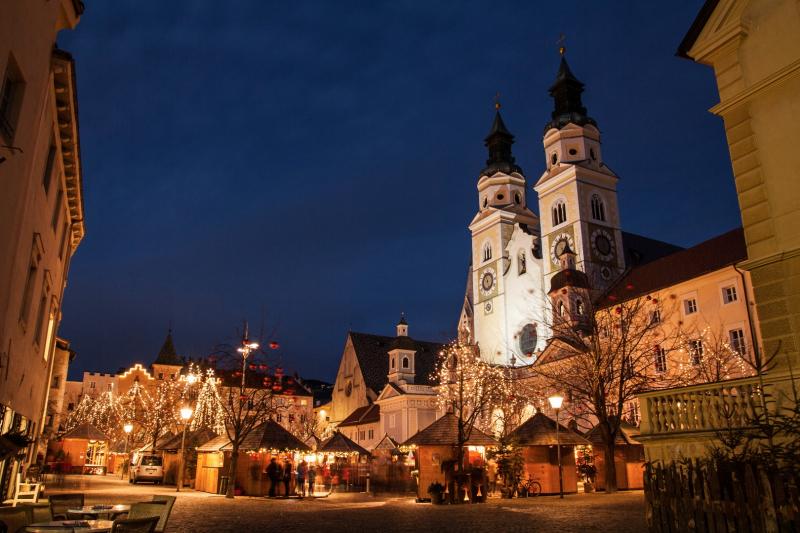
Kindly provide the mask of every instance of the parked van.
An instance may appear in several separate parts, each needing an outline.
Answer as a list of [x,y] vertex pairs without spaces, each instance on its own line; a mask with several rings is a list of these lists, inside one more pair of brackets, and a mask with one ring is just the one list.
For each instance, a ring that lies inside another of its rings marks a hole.
[[140,481],[150,481],[157,485],[163,482],[163,464],[161,456],[149,455],[140,455],[131,466],[129,476],[129,482],[134,484]]

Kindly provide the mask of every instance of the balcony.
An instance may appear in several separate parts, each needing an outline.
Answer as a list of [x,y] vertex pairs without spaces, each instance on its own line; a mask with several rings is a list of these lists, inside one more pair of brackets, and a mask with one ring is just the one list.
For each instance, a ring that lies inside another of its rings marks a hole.
[[647,460],[667,460],[704,455],[720,430],[752,427],[754,418],[762,408],[762,394],[767,393],[771,410],[791,397],[792,377],[786,374],[771,373],[763,376],[763,388],[758,376],[649,392],[639,395],[641,418],[641,432],[640,439],[645,445]]

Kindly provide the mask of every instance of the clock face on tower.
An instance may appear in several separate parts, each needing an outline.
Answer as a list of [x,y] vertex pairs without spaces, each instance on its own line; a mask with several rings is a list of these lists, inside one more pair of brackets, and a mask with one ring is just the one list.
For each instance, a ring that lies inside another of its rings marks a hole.
[[599,260],[607,262],[613,261],[615,254],[615,245],[612,235],[607,231],[603,229],[595,229],[591,235],[591,244],[593,253]]
[[489,267],[484,270],[481,275],[480,280],[480,287],[481,293],[485,296],[490,295],[493,291],[495,286],[496,280],[496,273],[494,268]]
[[551,260],[554,265],[558,265],[560,257],[568,246],[573,251],[575,251],[575,247],[573,239],[571,235],[567,233],[561,233],[553,238],[550,252]]

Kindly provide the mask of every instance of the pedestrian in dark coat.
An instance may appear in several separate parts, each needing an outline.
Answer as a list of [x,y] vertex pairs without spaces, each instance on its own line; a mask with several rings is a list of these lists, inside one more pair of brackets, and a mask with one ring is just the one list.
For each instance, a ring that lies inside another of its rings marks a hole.
[[284,464],[283,475],[283,480],[285,491],[284,495],[287,497],[290,495],[290,487],[292,476],[293,467],[291,462],[287,459]]
[[277,493],[277,488],[280,481],[282,477],[282,468],[277,464],[276,458],[272,457],[266,469],[266,474],[270,481],[269,494],[268,492],[269,497],[275,497]]

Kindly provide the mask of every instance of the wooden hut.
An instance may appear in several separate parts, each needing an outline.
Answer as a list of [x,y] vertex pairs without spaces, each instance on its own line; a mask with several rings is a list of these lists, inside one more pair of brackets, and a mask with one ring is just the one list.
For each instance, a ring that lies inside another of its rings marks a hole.
[[369,462],[370,452],[337,430],[333,435],[324,441],[317,450],[319,458],[319,466],[322,471],[323,482],[333,490],[337,487],[341,490],[350,490],[354,488],[365,488],[367,476],[369,472]]
[[[622,489],[644,489],[643,477],[645,459],[643,445],[636,439],[639,435],[639,428],[623,421],[615,438],[615,449],[614,458],[617,482],[617,488]],[[592,444],[593,459],[596,472],[595,486],[597,490],[605,490],[605,459],[604,455],[605,449],[600,433],[599,426],[595,426],[585,436]]]
[[556,430],[556,421],[539,412],[522,424],[511,433],[508,438],[512,445],[521,447],[524,464],[523,479],[532,479],[539,482],[542,488],[542,493],[559,493],[558,443],[560,443],[564,493],[577,493],[577,474],[575,456],[575,447],[590,444],[587,440],[576,432],[563,425],[559,424],[558,436]]
[[411,471],[414,467],[414,463],[407,464],[408,455],[402,452],[398,443],[386,433],[373,449],[370,473],[372,490],[391,492],[406,492],[415,489],[411,475]]
[[[453,413],[447,413],[426,428],[420,431],[401,444],[400,449],[413,454],[418,477],[417,492],[418,498],[423,499],[429,498],[428,488],[434,481],[446,485],[446,473],[442,467],[445,462],[457,459],[458,435],[458,419]],[[467,471],[477,461],[482,464],[485,459],[485,448],[498,446],[498,442],[492,437],[473,427],[469,438],[465,443],[463,471]]]
[[66,458],[65,462],[70,465],[70,473],[97,474],[105,474],[107,467],[108,450],[110,442],[108,437],[101,431],[89,423],[84,423],[69,431],[56,443],[55,450],[62,450]]
[[[308,446],[272,419],[251,430],[240,447],[234,484],[236,492],[244,495],[257,496],[268,495],[270,482],[264,472],[273,456],[281,463],[289,460],[294,466],[303,458],[303,454],[311,452]],[[232,445],[227,435],[214,438],[197,448],[197,460],[195,490],[217,493],[223,488],[221,482],[223,476],[228,476]],[[288,494],[281,494],[287,496],[293,493],[293,485]]]
[[[185,485],[193,486],[193,482],[195,478],[197,457],[197,447],[217,437],[216,433],[206,427],[192,431],[187,431],[185,435],[185,464],[183,480]],[[156,445],[156,452],[161,454],[163,459],[164,484],[176,484],[178,469],[180,465],[180,455],[183,433],[179,432],[167,439],[159,440]]]

